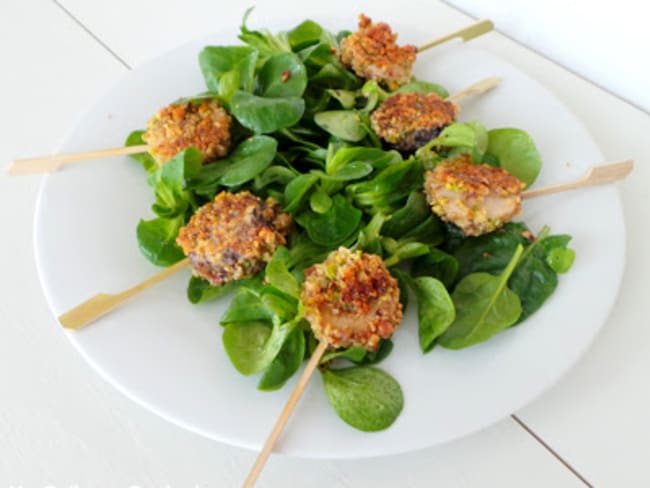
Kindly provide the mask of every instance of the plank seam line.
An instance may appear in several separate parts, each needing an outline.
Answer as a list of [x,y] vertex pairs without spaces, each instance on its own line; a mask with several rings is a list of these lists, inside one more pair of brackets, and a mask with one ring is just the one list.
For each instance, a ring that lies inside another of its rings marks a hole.
[[103,48],[116,60],[126,68],[129,70],[132,70],[131,66],[113,50],[100,38],[93,32],[80,20],[76,16],[57,0],[52,0],[54,4],[58,7],[72,20],[80,27]]
[[592,484],[566,460],[561,456],[548,444],[526,424],[518,417],[512,413],[511,417],[519,426],[531,436],[574,475],[589,488],[593,488]]

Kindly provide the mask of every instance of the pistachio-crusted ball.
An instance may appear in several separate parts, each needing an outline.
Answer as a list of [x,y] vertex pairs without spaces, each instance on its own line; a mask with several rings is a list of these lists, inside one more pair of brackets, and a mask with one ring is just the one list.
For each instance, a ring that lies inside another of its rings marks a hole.
[[381,338],[389,338],[402,319],[402,305],[399,300],[399,289],[397,281],[390,273],[379,256],[351,251],[342,247],[331,253],[323,263],[317,264],[306,270],[301,293],[301,301],[304,316],[310,323],[316,337],[336,348],[340,347],[359,346],[371,351],[376,349]]
[[417,50],[415,46],[409,45],[400,47],[396,43],[397,36],[386,23],[373,23],[371,19],[362,14],[359,17],[358,31],[343,39],[340,45],[340,54],[342,63],[352,69],[358,76],[367,80],[374,80],[392,90],[410,81],[412,66],[415,61]]
[[278,246],[284,245],[291,225],[291,215],[282,212],[280,206],[271,198],[264,200],[248,192],[237,193],[221,192],[216,196],[215,200],[200,207],[185,227],[181,228],[176,242],[190,259],[194,274],[208,281],[213,285],[219,286],[231,281],[253,276],[260,272],[270,260]]
[[470,155],[463,155],[455,159],[440,163],[433,170],[426,172],[424,187],[428,201],[432,207],[433,212],[446,221],[455,224],[468,236],[476,236],[490,232],[502,226],[521,211],[521,192],[526,185],[503,169],[481,164],[472,164]]
[[163,164],[171,159],[181,151],[191,146],[200,150],[204,163],[223,157],[228,153],[230,147],[232,118],[221,106],[217,99],[205,99],[200,101],[190,101],[178,104],[173,104],[162,109],[147,123],[147,132],[143,135],[143,139],[150,147],[149,152],[159,164]]
[[438,136],[442,129],[454,121],[457,111],[456,105],[443,99],[435,93],[398,93],[387,98],[371,115],[371,127],[379,137],[402,152],[407,153],[413,152],[434,138]]

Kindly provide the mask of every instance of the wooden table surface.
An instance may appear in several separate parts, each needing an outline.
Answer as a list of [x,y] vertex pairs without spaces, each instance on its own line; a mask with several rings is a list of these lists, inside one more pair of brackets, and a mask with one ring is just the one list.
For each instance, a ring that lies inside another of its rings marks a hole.
[[[332,462],[273,456],[258,486],[381,487],[585,486],[650,486],[650,472],[645,464],[650,458],[650,383],[647,378],[650,371],[650,320],[645,308],[650,288],[650,205],[649,200],[650,116],[495,32],[475,41],[479,46],[505,58],[543,83],[583,121],[609,160],[633,158],[638,162],[632,176],[620,187],[628,233],[625,275],[618,300],[605,327],[577,366],[537,401],[487,429],[447,445],[387,458]],[[33,252],[33,215],[41,177],[1,178],[0,183],[0,221],[3,225],[0,251],[0,487],[238,487],[254,459],[255,453],[207,440],[176,427],[130,401],[99,378],[73,349],[49,312],[37,276]],[[0,165],[16,157],[52,153],[80,113],[130,69],[173,46],[211,31],[216,21],[239,23],[243,7],[204,0],[58,0],[7,0],[0,3],[0,46],[4,115],[0,120]],[[399,6],[431,19],[432,32],[446,32],[467,24],[470,18],[441,3],[405,0]],[[391,6],[376,4],[366,13],[389,20]],[[324,12],[347,7],[342,0],[329,0],[319,7]],[[260,20],[273,3],[259,1]]]

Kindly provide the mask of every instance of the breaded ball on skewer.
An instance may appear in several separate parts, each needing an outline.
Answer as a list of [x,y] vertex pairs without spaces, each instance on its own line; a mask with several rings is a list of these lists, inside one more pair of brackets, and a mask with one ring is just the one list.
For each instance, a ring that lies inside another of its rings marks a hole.
[[519,213],[521,208],[521,192],[526,185],[503,169],[481,164],[472,164],[470,155],[463,155],[453,160],[442,162],[434,169],[426,173],[424,187],[428,201],[434,211],[440,218],[457,226],[468,236],[476,236],[490,232],[502,226]]
[[371,19],[362,14],[359,17],[359,30],[342,40],[340,46],[340,54],[342,63],[353,70],[358,76],[367,80],[373,80],[385,86],[391,91],[410,81],[412,67],[415,61],[417,48],[411,45],[399,46],[395,43],[397,36],[386,23],[372,23]]
[[454,103],[446,101],[434,93],[398,93],[387,98],[370,116],[371,127],[380,138],[404,153],[409,153],[413,152],[437,136],[448,125],[454,121],[458,108]]
[[269,261],[277,248],[284,244],[291,225],[291,215],[282,212],[280,206],[271,198],[264,200],[248,192],[237,193],[221,192],[216,196],[215,200],[206,204],[197,210],[185,227],[181,228],[176,242],[190,259],[194,274],[208,281],[215,286],[220,286],[228,282],[257,275]]
[[379,256],[351,251],[342,247],[331,253],[323,263],[315,265],[305,271],[305,280],[302,287],[301,296],[304,317],[309,321],[316,337],[336,348],[358,346],[374,352],[382,338],[389,338],[402,319],[402,305],[399,300],[399,287],[396,279],[392,277]]
[[217,99],[205,99],[198,101],[190,101],[171,105],[160,110],[154,117],[149,120],[143,139],[150,147],[149,152],[160,165],[168,161],[181,151],[191,146],[200,150],[204,163],[223,157],[227,154],[230,148],[232,118],[221,106]]

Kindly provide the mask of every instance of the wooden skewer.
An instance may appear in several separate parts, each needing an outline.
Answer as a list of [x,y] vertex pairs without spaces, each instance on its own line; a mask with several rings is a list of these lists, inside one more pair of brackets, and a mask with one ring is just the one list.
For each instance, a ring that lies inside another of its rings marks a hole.
[[117,294],[108,294],[102,293],[98,294],[58,317],[59,322],[66,328],[75,329],[81,328],[109,312],[123,302],[153,285],[165,279],[173,274],[189,265],[189,258],[185,258],[155,275],[149,278],[137,285]]
[[148,151],[148,145],[135,145],[137,146],[122,147],[85,152],[74,153],[42,157],[25,159],[18,159],[10,162],[5,171],[5,174],[11,176],[43,173],[50,173],[55,171],[64,165],[87,160],[92,160],[121,155],[125,155],[141,153]]
[[455,38],[460,38],[466,42],[481,35],[491,31],[495,27],[491,20],[482,20],[452,33],[418,47],[416,51],[421,52],[430,49]]
[[252,488],[259,476],[264,466],[298,401],[328,346],[327,342],[321,341],[311,357],[273,428],[249,473],[243,485],[243,488]]
[[498,77],[490,77],[492,78],[487,78],[473,84],[459,92],[446,98],[446,100],[457,104],[462,100],[471,96],[482,94],[489,91],[498,86],[502,79]]
[[564,191],[599,185],[624,179],[633,169],[633,160],[627,160],[603,165],[591,167],[583,177],[573,182],[558,185],[539,189],[530,190],[522,193],[522,199],[534,198]]

